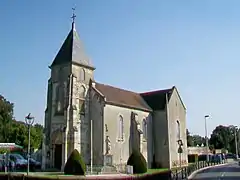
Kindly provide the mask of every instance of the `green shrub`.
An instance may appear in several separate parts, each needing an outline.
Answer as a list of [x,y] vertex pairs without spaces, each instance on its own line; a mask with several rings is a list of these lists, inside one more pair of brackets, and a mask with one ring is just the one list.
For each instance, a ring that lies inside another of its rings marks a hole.
[[198,154],[189,154],[188,157],[188,161],[189,163],[193,163],[198,161]]
[[127,165],[133,166],[133,173],[136,174],[143,173],[147,172],[147,163],[144,157],[141,153],[137,151],[133,151],[133,152],[129,158],[127,162]]
[[64,174],[71,175],[85,175],[86,170],[86,166],[82,159],[81,155],[79,154],[78,150],[75,149],[71,154],[68,159],[65,165],[64,170]]

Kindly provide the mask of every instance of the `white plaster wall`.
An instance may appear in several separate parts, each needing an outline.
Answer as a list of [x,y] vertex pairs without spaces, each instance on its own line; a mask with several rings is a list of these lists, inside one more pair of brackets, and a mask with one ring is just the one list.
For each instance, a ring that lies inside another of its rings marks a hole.
[[[138,110],[135,110],[117,106],[105,104],[107,105],[104,108],[104,124],[107,124],[108,128],[108,133],[110,137],[111,145],[111,151],[113,155],[113,164],[120,164],[127,163],[127,161],[130,155],[131,151],[130,146],[131,148],[130,134],[131,116],[132,112],[138,114],[138,119],[141,125],[143,119],[149,117],[151,113]],[[119,143],[118,140],[119,117],[121,115],[123,117],[124,125],[124,139],[123,143]],[[148,161],[148,157],[151,156],[151,152],[148,154],[146,150],[143,154],[147,162]],[[145,142],[145,146],[143,149],[144,150],[148,149],[147,145],[151,146],[151,142],[149,144]],[[150,134],[149,137],[148,142],[152,140]],[[104,142],[104,149],[106,148]]]
[[159,110],[153,112],[153,122],[154,140],[154,148],[155,160],[158,166],[162,167],[163,168],[170,168],[171,164],[170,163],[169,157],[170,159],[169,150],[169,145],[168,130],[168,126],[167,115],[166,110]]
[[[90,112],[90,126],[92,120],[93,142],[93,148],[92,146],[93,152],[93,164],[96,165],[102,165],[104,164],[103,159],[104,161],[103,155],[104,151],[103,149],[104,139],[103,116],[104,101],[102,97],[93,89],[90,91],[91,93],[90,97],[91,95]],[[91,132],[89,135],[89,142],[91,142],[90,135],[91,137]]]
[[177,92],[175,88],[174,90],[171,97],[169,101],[168,109],[169,109],[168,125],[169,133],[169,143],[171,166],[177,166],[180,164],[178,150],[178,146],[179,148],[177,141],[178,140],[177,133],[177,119],[180,123],[180,138],[183,142],[183,152],[181,155],[182,165],[188,163],[188,153],[187,146],[186,127],[186,112]]

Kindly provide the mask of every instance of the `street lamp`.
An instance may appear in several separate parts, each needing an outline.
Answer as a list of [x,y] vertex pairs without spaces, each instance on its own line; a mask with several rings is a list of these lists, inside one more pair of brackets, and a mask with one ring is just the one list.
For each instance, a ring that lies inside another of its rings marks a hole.
[[207,162],[209,162],[209,147],[208,143],[207,130],[207,120],[209,117],[209,115],[205,115],[204,117],[205,121],[205,138],[206,144],[206,148],[207,154],[206,152],[207,156]]
[[27,176],[29,173],[29,165],[30,151],[30,130],[31,126],[34,122],[34,117],[30,115],[32,114],[30,113],[25,117],[25,121],[28,127],[28,152],[27,159],[28,163],[27,168]]

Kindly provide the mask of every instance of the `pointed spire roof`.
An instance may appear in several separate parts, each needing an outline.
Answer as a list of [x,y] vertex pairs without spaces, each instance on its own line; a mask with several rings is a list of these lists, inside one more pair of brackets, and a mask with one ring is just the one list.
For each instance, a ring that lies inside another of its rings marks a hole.
[[74,21],[76,16],[73,12],[72,20],[73,18],[72,27],[67,37],[61,47],[55,58],[50,67],[52,67],[56,65],[71,63],[81,65],[94,70],[95,68],[92,63],[88,56],[85,53],[83,45],[76,30],[75,26],[75,22]]

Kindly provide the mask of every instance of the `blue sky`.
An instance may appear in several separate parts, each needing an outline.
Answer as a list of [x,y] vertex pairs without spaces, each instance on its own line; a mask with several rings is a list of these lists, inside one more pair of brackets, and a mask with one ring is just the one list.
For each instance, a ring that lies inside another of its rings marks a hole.
[[21,1],[12,1],[2,0],[0,4],[0,59],[1,63],[0,70],[0,93],[15,104],[15,117],[19,120],[24,120],[25,115],[30,112],[35,116],[37,122],[43,123],[46,98],[46,87],[50,71],[48,67],[52,61],[69,31],[71,26],[71,8],[76,5],[76,26],[88,54],[96,67],[95,76],[97,81],[108,84],[139,92],[166,88],[176,85],[187,108],[187,125],[192,133],[204,135],[204,115],[209,113],[211,117],[208,121],[209,133],[217,125],[221,124],[226,125],[232,124],[239,125],[239,117],[240,108],[238,102],[240,98],[239,90],[240,64],[240,1],[203,0],[199,1],[185,0],[123,0],[119,1],[105,0],[94,0],[36,1],[29,0]]

